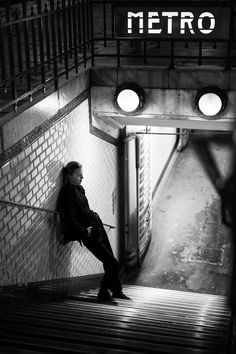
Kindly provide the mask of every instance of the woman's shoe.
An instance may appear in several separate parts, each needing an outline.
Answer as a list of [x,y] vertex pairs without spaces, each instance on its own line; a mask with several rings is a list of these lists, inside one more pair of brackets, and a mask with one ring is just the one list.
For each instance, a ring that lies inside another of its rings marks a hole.
[[131,298],[130,298],[121,291],[122,292],[114,293],[113,294],[113,298],[117,298],[122,299],[131,300]]
[[113,301],[113,299],[108,290],[106,289],[100,289],[97,296],[98,300],[107,301]]

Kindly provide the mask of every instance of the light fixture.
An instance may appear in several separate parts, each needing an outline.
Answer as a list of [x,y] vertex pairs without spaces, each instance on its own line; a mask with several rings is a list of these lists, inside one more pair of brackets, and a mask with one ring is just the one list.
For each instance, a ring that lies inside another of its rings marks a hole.
[[132,115],[140,111],[142,108],[144,104],[145,99],[145,95],[144,90],[137,85],[133,83],[127,83],[117,87],[114,97],[114,102],[115,106],[118,110],[124,114]]
[[208,86],[199,90],[196,95],[195,102],[195,107],[200,114],[205,117],[209,119],[214,119],[221,114],[224,110],[227,104],[227,96],[225,92],[221,89],[217,87],[213,86]]

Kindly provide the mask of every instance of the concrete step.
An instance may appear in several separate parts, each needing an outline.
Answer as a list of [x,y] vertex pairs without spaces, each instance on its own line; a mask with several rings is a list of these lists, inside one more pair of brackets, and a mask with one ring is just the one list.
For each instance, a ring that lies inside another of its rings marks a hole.
[[48,301],[40,303],[31,303],[22,308],[11,310],[4,314],[0,326],[2,334],[0,341],[0,349],[4,352],[33,352],[37,350],[41,352],[53,352],[62,353],[66,352],[85,353],[202,353],[222,354],[228,353],[229,346],[230,324],[231,314],[228,306],[226,297],[137,286],[133,285],[124,285],[124,291],[132,300],[125,300],[117,299],[113,302],[102,302],[97,300],[97,289],[93,290],[76,292],[66,299],[59,301]]

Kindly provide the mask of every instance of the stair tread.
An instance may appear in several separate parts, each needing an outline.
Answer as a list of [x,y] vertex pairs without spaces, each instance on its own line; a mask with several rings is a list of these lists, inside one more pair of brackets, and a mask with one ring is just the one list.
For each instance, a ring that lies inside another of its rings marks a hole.
[[132,300],[115,299],[115,303],[104,303],[97,300],[98,289],[92,289],[88,291],[76,291],[69,297],[60,301],[45,301],[41,303],[29,303],[23,308],[10,310],[4,314],[0,327],[3,335],[0,341],[0,348],[24,348],[28,350],[57,350],[58,352],[111,353],[184,353],[189,354],[200,353],[227,354],[230,322],[230,310],[228,306],[226,297],[214,295],[189,293],[165,289],[151,288],[126,284],[123,290]]

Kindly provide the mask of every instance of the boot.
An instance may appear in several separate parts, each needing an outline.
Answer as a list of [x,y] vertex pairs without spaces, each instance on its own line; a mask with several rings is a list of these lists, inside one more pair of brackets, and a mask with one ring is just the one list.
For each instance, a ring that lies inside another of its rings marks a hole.
[[113,298],[117,298],[122,299],[131,300],[131,298],[130,298],[121,291],[113,293]]
[[98,300],[105,301],[113,301],[113,300],[108,289],[100,288],[100,289],[97,296]]

